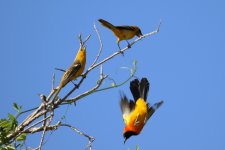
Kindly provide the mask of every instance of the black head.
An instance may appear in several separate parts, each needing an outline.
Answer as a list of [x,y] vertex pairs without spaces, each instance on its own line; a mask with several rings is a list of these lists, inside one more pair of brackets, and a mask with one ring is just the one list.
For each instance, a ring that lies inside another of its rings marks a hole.
[[136,34],[138,37],[144,36],[143,35],[141,31],[140,28],[138,28]]
[[132,135],[133,136],[138,134],[132,131],[128,131],[123,134],[124,138],[124,144],[128,138],[129,139]]

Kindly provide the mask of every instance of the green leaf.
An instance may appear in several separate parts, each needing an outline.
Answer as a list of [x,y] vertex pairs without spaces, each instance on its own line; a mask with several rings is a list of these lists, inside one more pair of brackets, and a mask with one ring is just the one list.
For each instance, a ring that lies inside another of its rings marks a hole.
[[15,129],[18,123],[16,119],[12,114],[8,113],[9,121],[10,128],[11,130]]
[[115,85],[115,83],[112,83],[111,86],[114,87]]
[[16,150],[16,148],[12,145],[6,145],[8,146],[0,147],[0,150]]
[[27,133],[26,135],[26,133],[22,133],[19,137],[16,138],[16,141],[22,141],[26,140]]
[[8,143],[7,135],[10,133],[11,129],[10,122],[9,121],[5,119],[1,119],[0,121],[0,150],[1,150],[2,147],[1,146],[3,144]]
[[13,107],[18,113],[20,110],[18,107],[17,103],[13,103]]
[[0,128],[4,128],[3,129],[7,127],[9,123],[9,121],[5,119],[1,119],[0,122]]
[[8,113],[9,120],[13,121],[16,120],[14,116],[12,114]]

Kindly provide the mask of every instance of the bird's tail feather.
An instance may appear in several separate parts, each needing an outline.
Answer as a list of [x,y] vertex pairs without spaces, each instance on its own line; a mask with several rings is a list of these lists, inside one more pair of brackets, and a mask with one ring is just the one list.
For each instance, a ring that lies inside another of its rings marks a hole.
[[142,78],[139,86],[140,96],[140,97],[146,101],[147,99],[147,97],[149,89],[149,80],[148,82],[147,78]]
[[140,82],[139,81],[138,79],[132,80],[130,83],[130,89],[135,101],[136,101],[140,98],[144,99],[146,102],[147,98],[147,97],[149,89],[149,83],[147,79],[148,78],[142,78]]
[[104,26],[112,30],[113,28],[114,30],[115,26],[108,22],[102,19],[97,20]]

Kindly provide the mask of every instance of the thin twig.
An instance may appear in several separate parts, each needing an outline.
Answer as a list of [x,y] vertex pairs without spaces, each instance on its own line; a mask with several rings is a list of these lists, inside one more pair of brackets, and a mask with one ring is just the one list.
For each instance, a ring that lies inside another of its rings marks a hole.
[[98,92],[110,89],[119,87],[123,85],[129,81],[129,80],[133,78],[136,72],[136,64],[135,64],[133,69],[132,70],[130,75],[129,78],[126,79],[126,80],[119,84],[115,84],[115,81],[113,80],[114,81],[114,85],[112,86],[111,86],[104,88],[95,90],[94,93],[97,92]]
[[33,120],[30,118],[32,118],[41,111],[44,105],[42,102],[41,105],[30,115],[17,127],[15,132],[11,134],[10,133],[7,137],[10,139],[14,136],[18,134],[18,133],[24,129],[24,127],[25,127],[30,124]]
[[87,41],[88,41],[91,36],[92,35],[88,35],[84,41],[83,42],[83,47]]
[[[22,133],[28,133],[26,134],[30,133],[34,133],[39,132],[44,130],[44,127],[42,126],[38,127],[34,127],[27,130]],[[51,125],[47,126],[46,127],[46,131],[50,131],[55,130],[60,126],[61,122],[59,122],[61,121],[57,122],[57,124],[53,125],[49,126]]]
[[30,126],[26,129],[22,131],[21,129],[20,132],[18,132],[18,134],[16,134],[17,132],[14,132],[14,134],[10,135],[8,137],[14,136],[14,135],[15,134],[15,136],[15,138],[20,136],[22,133],[26,133],[28,130],[37,125],[41,123],[51,117],[49,116],[37,122]]
[[75,102],[83,97],[84,97],[88,95],[89,95],[97,90],[101,85],[104,79],[105,79],[109,76],[105,75],[103,75],[103,71],[102,66],[101,64],[100,71],[100,78],[97,82],[97,83],[94,87],[87,91],[79,95],[74,98],[66,100],[65,99],[65,103],[62,104],[68,103],[72,103]]
[[[46,125],[47,127],[46,121],[47,121],[46,119],[43,123],[42,125],[44,130],[43,130],[40,142],[38,149],[41,150],[44,139],[46,131]],[[44,114],[44,120],[46,117],[46,115],[47,113]],[[46,109],[46,102],[45,104],[45,108],[43,109]],[[54,89],[54,84],[53,87]]]
[[96,65],[96,63],[98,60],[100,56],[103,49],[103,46],[100,34],[95,24],[94,23],[94,28],[97,34],[100,45],[99,51],[94,61],[91,66],[93,66],[95,63]]
[[55,84],[54,86],[55,80],[55,73],[53,73],[52,80],[52,90],[54,90]]
[[109,80],[113,82],[112,85],[116,85],[116,81],[112,78],[110,77],[108,77],[108,81]]
[[78,38],[80,42],[80,48],[82,48],[89,39],[91,36],[92,35],[88,35],[84,41],[82,41],[82,34],[80,33],[78,37]]
[[37,125],[50,118],[52,116],[49,116],[37,122],[30,126],[26,129],[23,131],[21,132],[26,132],[26,130],[28,130],[33,127]]
[[90,149],[91,150],[92,148],[92,144],[95,139],[95,138],[91,136],[86,134],[87,133],[82,132],[76,128],[72,126],[69,124],[62,124],[59,126],[63,126],[71,128],[72,130],[83,136],[88,138],[89,142],[88,141],[88,146]]
[[50,102],[50,100],[54,94],[57,90],[56,88],[52,90],[51,91],[48,97],[47,96],[47,101]]
[[103,74],[103,67],[104,66],[100,65],[100,79],[102,79],[104,75]]
[[18,113],[16,117],[15,116],[16,119],[20,117],[18,116],[20,116],[25,113],[32,111],[37,109],[39,107],[35,107],[30,109],[29,109]]
[[[46,127],[51,127],[49,125],[51,124],[53,116],[54,116],[54,112],[53,109],[50,113],[50,117],[48,123],[47,120],[44,121],[42,126],[43,128],[43,130],[40,142],[38,149],[38,150],[42,150],[41,149],[43,145],[44,140],[47,129],[48,128]],[[50,128],[54,129],[54,131],[56,127],[53,128],[53,127],[49,128],[48,129],[52,129]],[[46,112],[44,115],[44,118],[46,118]],[[57,125],[61,124],[59,122],[58,121]]]
[[45,127],[44,125],[43,130],[40,142],[39,146],[39,150],[41,150],[43,143],[46,132],[46,125]]

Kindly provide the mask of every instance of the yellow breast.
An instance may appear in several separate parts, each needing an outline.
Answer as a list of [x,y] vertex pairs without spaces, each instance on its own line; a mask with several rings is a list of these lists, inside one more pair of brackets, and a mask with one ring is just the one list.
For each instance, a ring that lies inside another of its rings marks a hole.
[[134,111],[131,114],[127,115],[123,115],[126,126],[125,131],[129,130],[130,131],[134,131],[139,134],[142,129],[144,125],[146,120],[147,110],[147,104],[143,99],[139,98],[136,102]]

